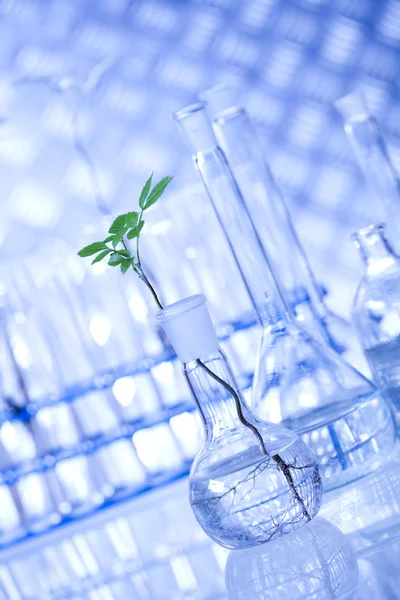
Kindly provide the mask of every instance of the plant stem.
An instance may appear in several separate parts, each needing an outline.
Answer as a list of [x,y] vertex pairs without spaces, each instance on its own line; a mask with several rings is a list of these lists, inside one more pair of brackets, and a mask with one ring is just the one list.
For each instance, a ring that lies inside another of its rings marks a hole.
[[238,417],[241,423],[245,426],[251,430],[257,439],[262,455],[267,455],[267,451],[263,440],[261,435],[256,427],[252,424],[247,421],[243,414],[241,402],[238,394],[234,388],[224,380],[217,375],[198,358],[195,362],[208,373],[207,374],[221,385],[231,394],[234,399]]
[[138,273],[139,277],[148,288],[150,291],[159,309],[161,310],[163,309],[163,305],[162,305],[154,288],[143,271],[140,264],[136,264],[136,272]]
[[[140,268],[141,266],[140,255],[139,244],[139,240],[140,234],[139,234],[136,239],[136,254],[137,264]],[[139,224],[140,224],[143,214],[143,209],[142,209],[139,216],[138,223]],[[156,298],[156,294],[154,292],[154,294]],[[158,299],[155,301],[157,301],[159,305]]]

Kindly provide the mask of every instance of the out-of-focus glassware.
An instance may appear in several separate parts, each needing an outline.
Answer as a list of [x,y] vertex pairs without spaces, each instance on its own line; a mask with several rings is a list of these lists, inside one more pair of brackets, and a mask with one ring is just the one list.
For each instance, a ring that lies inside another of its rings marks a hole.
[[15,505],[18,511],[23,525],[30,532],[36,533],[47,529],[47,528],[60,522],[61,517],[46,478],[37,473],[31,473],[17,481],[10,489]]
[[334,105],[343,118],[345,130],[358,163],[368,186],[376,201],[374,204],[372,222],[377,223],[384,222],[387,229],[387,234],[396,252],[400,253],[400,182],[381,131],[377,120],[368,107],[366,99],[362,91],[356,91],[337,100]]
[[114,499],[123,497],[145,487],[147,480],[147,474],[142,463],[139,459],[131,441],[126,439],[120,439],[97,450],[95,468],[104,474],[104,479],[110,490],[108,495]]
[[262,327],[262,338],[255,370],[252,392],[252,406],[256,415],[268,421],[279,422],[298,433],[315,451],[321,464],[325,487],[332,488],[357,478],[377,468],[386,457],[394,442],[394,424],[391,412],[372,384],[328,347],[314,340],[294,322],[280,283],[280,278],[261,243],[236,181],[216,140],[203,103],[198,103],[180,111],[176,117],[192,152],[198,169],[246,285]]
[[317,283],[306,254],[297,234],[282,193],[273,177],[264,155],[263,147],[245,109],[239,105],[234,88],[227,85],[219,85],[204,92],[201,96],[207,103],[207,110],[211,117],[216,137],[228,161],[254,225],[261,243],[275,269],[279,269],[281,282],[286,294],[289,307],[297,321],[315,337],[319,337],[336,351],[345,355],[348,360],[354,359],[357,367],[357,354],[360,350],[350,324],[343,318],[337,315],[326,306],[322,289]]
[[[104,197],[101,177],[87,148],[90,126],[90,100],[104,74],[111,68],[112,60],[94,61],[83,59],[77,64],[68,64],[62,77],[49,74],[41,76],[14,77],[9,86],[12,100],[0,118],[0,168],[4,189],[8,237],[1,249],[3,258],[16,258],[15,266],[7,264],[6,279],[0,274],[2,296],[4,291],[8,337],[13,355],[24,380],[29,402],[44,403],[67,398],[111,382],[113,378],[133,371],[139,363],[163,354],[165,350],[154,329],[143,314],[144,292],[101,265],[90,267],[76,256],[77,249],[95,235],[105,236],[111,221],[109,207]],[[33,247],[29,236],[22,235],[24,242],[14,249],[15,230],[23,232],[24,227],[35,234],[37,245]],[[126,327],[140,311],[142,319],[135,319],[135,328]],[[16,147],[22,150],[18,157],[11,149]],[[54,235],[62,236],[65,241],[55,240]]]
[[367,359],[377,384],[393,405],[398,416],[400,409],[400,259],[394,252],[385,235],[385,225],[372,225],[357,231],[353,236],[354,241],[359,249],[365,267],[363,276],[357,290],[353,305],[353,320]]
[[78,449],[83,440],[82,433],[75,418],[71,405],[61,402],[56,405],[42,408],[32,418],[30,422],[32,431],[37,447],[38,455],[43,456],[50,453],[54,453],[58,455],[64,452],[68,453]]
[[216,542],[228,548],[244,548],[267,542],[299,527],[313,518],[318,511],[322,495],[322,485],[315,457],[306,445],[293,433],[277,425],[261,422],[252,415],[246,405],[225,357],[219,346],[214,327],[205,304],[205,295],[199,294],[168,306],[157,314],[182,363],[185,376],[202,418],[205,431],[204,443],[191,468],[189,483],[189,497],[194,514],[206,533]]
[[14,501],[12,492],[8,486],[2,484],[0,487],[0,501],[2,508],[0,523],[0,544],[6,544],[18,538],[23,536],[26,532],[22,519],[22,515],[18,509],[18,504]]
[[400,512],[400,472],[399,451],[397,447],[383,466],[379,469],[358,481],[326,494],[319,515],[330,520],[345,534],[351,538],[352,545],[358,554],[366,553],[375,546],[384,545],[390,541],[399,539]]
[[59,512],[63,517],[68,516],[79,516],[92,510],[104,502],[104,492],[99,483],[100,473],[93,463],[93,456],[86,457],[78,455],[56,463],[55,467],[46,473],[46,479]]
[[313,600],[351,600],[357,587],[358,579],[357,561],[350,544],[343,533],[330,522],[317,516],[313,521],[302,528],[293,532],[289,536],[281,538],[267,545],[230,553],[226,565],[225,576],[229,600],[267,599],[292,600],[299,598]]

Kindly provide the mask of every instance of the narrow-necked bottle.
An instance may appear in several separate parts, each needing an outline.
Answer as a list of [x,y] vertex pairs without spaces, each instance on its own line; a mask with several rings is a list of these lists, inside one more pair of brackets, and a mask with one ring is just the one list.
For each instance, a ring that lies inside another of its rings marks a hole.
[[353,319],[358,335],[376,382],[393,404],[397,412],[400,414],[400,259],[394,252],[385,234],[385,228],[383,224],[369,226],[359,230],[353,234],[353,238],[360,252],[364,265],[364,273],[356,293],[353,306]]
[[203,444],[191,468],[189,483],[189,497],[194,514],[207,535],[223,546],[230,548],[245,548],[270,541],[294,530],[311,520],[318,512],[322,494],[322,484],[315,456],[305,443],[292,432],[279,425],[262,422],[253,415],[245,403],[225,355],[220,348],[213,324],[207,309],[205,296],[199,293],[160,310],[158,316],[183,365],[184,374],[201,416],[205,432]]
[[246,286],[262,328],[262,335],[255,369],[252,393],[252,408],[257,416],[271,422],[281,423],[299,434],[315,451],[320,461],[326,489],[333,488],[353,480],[375,469],[386,457],[394,442],[394,425],[392,413],[373,385],[329,347],[315,340],[296,323],[287,303],[279,272],[265,251],[236,181],[223,152],[218,145],[203,102],[179,111],[176,118],[193,154],[194,160]]

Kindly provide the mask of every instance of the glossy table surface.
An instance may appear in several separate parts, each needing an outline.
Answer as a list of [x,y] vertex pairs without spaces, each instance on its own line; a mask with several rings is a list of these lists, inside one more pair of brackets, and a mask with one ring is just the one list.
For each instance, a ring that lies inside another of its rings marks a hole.
[[229,554],[225,571],[228,599],[263,600],[267,599],[292,600],[302,599],[323,600],[327,599],[390,600],[400,598],[400,464],[394,456],[385,466],[372,475],[325,495],[323,505],[318,516],[309,524],[299,530],[276,541],[253,549]]
[[376,600],[400,600],[400,452],[398,446],[386,464],[373,474],[325,495],[320,513],[307,525],[270,543],[242,551],[228,551],[211,542],[194,520],[187,498],[187,479],[182,479],[167,487],[95,514],[80,521],[2,550],[0,554],[0,600],[209,600],[331,600],[335,599]]

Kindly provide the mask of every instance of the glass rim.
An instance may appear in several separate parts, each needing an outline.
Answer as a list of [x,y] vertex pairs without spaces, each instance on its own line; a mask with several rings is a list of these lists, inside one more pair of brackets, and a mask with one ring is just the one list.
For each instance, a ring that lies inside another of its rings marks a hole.
[[[199,95],[200,100],[205,101],[208,106],[208,109],[214,120],[220,117],[236,114],[239,112],[243,112],[246,110],[238,100],[237,95],[237,88],[234,86],[227,83],[221,83],[208,88]],[[212,110],[213,102],[212,103],[213,94],[217,94],[220,92],[227,92],[230,96],[230,102],[225,102],[222,108],[221,107],[217,110]]]
[[199,293],[180,300],[176,302],[166,306],[162,309],[161,309],[156,313],[156,317],[160,323],[164,323],[181,315],[185,313],[195,309],[205,304],[207,301],[205,294]]
[[379,223],[377,224],[372,224],[359,229],[351,234],[351,239],[354,241],[359,241],[360,239],[364,239],[375,233],[381,232],[385,230],[385,223]]
[[182,120],[187,117],[206,108],[207,102],[200,100],[180,109],[174,113],[173,112],[172,118],[177,121]]

